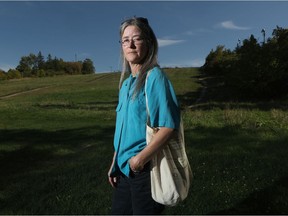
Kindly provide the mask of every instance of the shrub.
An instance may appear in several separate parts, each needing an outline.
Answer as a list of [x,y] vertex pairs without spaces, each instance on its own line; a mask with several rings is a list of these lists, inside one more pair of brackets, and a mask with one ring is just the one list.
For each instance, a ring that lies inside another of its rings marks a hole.
[[0,80],[6,80],[7,79],[7,75],[6,75],[5,71],[4,71],[0,69]]
[[21,74],[18,70],[14,69],[10,69],[7,73],[7,78],[10,79],[20,79],[21,78]]

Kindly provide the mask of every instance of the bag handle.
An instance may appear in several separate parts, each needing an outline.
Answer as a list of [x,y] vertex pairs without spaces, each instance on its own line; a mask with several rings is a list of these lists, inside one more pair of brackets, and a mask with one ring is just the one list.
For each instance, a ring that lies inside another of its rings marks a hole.
[[151,125],[150,118],[150,114],[148,104],[147,88],[147,83],[148,77],[150,74],[152,70],[149,70],[147,73],[145,83],[145,92],[146,104],[147,118],[147,125],[149,126]]

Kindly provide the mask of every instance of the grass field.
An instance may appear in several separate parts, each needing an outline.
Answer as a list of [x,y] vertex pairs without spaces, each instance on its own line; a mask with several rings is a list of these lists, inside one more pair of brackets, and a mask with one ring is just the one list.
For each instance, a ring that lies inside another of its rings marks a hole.
[[[113,138],[115,119],[115,109],[117,104],[119,73],[83,75],[4,81],[0,82],[0,191],[0,214],[109,214],[110,210],[112,190],[107,180],[107,174],[113,152]],[[177,207],[167,208],[164,213],[170,214],[288,214],[288,112],[287,101],[253,102],[238,102],[214,99],[208,91],[209,99],[196,103],[201,94],[201,85],[198,81],[199,73],[197,69],[184,68],[180,69],[167,70],[168,75],[172,81],[181,104],[185,130],[186,147],[194,175],[193,184],[188,198]]]

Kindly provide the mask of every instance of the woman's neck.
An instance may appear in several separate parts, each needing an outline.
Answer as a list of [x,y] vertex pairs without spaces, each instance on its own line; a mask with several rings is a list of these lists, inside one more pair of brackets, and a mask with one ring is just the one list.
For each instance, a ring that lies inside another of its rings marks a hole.
[[130,64],[131,72],[133,77],[135,77],[140,70],[142,65],[138,64]]

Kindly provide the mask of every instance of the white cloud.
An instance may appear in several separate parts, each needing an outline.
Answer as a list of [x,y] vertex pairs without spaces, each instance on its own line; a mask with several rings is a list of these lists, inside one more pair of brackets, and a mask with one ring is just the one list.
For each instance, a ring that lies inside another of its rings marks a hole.
[[161,47],[173,45],[178,44],[184,42],[184,40],[178,40],[164,39],[158,39],[157,38],[159,47]]
[[247,30],[251,28],[249,27],[237,26],[237,25],[232,22],[234,21],[224,21],[222,22],[216,26],[223,28],[233,30]]

